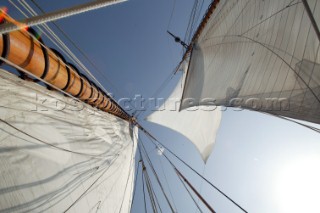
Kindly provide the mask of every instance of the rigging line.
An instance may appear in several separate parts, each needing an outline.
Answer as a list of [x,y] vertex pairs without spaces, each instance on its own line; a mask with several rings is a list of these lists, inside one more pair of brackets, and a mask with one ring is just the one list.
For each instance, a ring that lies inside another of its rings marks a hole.
[[278,54],[267,46],[260,42],[249,37],[239,35],[239,37],[242,37],[251,41],[260,45],[265,48],[271,52],[276,56],[282,60],[297,76],[308,89],[319,103],[320,103],[320,99],[319,98],[315,92],[309,85],[300,75],[293,67]]
[[136,185],[137,183],[138,178],[137,178],[139,174],[139,172],[140,162],[138,162],[137,170],[135,176],[135,180],[133,194],[130,207],[131,211],[132,209],[132,208],[134,201],[135,196],[137,189]]
[[170,187],[170,186],[165,173],[163,167],[162,162],[162,158],[158,158],[158,159],[160,163],[161,170],[164,176],[166,184],[167,184],[167,187],[169,191],[169,193],[171,197],[171,199],[173,203],[174,208],[177,210],[176,204],[175,204],[172,193]]
[[254,28],[258,26],[268,20],[280,13],[287,9],[289,9],[291,7],[301,3],[300,1],[294,3],[294,0],[292,0],[287,6],[283,8],[272,14],[268,17],[258,23],[247,30],[240,35],[242,36],[250,31]]
[[290,119],[284,116],[273,114],[268,113],[264,112],[262,112],[262,113],[267,115],[276,117],[287,121],[295,123],[295,124],[300,125],[306,128],[310,128],[309,129],[318,133],[320,133],[320,129],[306,124],[304,124],[298,121],[296,121],[292,119]]
[[[87,68],[77,57],[66,45],[51,29],[47,24],[43,24],[44,29],[48,31],[49,35],[43,31],[39,26],[38,29],[43,33],[65,54],[86,73],[90,76],[90,78],[94,81],[109,95],[111,94],[104,88],[104,87],[94,76]],[[37,14],[27,2],[24,1],[26,0],[19,0],[19,3],[32,15],[37,15]],[[17,8],[17,5],[14,5],[15,4],[10,1],[16,8]],[[29,16],[24,15],[27,17]],[[68,66],[69,68],[69,65],[65,65]],[[52,37],[52,38],[50,37],[51,35]]]
[[[142,171],[141,169],[142,177],[142,184],[143,190],[144,200],[145,212],[147,213],[147,209],[146,200],[145,192],[144,181],[145,183],[144,178],[144,171],[145,167],[143,164],[141,167]],[[140,148],[138,143],[137,145],[138,151],[140,156],[140,160],[139,163],[140,161],[142,165],[143,161],[143,158]],[[133,131],[133,138],[134,136],[137,140],[137,144],[139,141],[138,138],[138,134],[137,136]]]
[[197,7],[199,0],[195,0],[190,14],[188,25],[186,32],[185,39],[187,41],[189,41],[190,35],[191,33],[192,35],[192,28],[194,20]]
[[150,192],[150,187],[146,179],[146,175],[145,177],[144,175],[145,179],[147,190],[149,197],[149,198],[153,212],[156,213],[157,213],[157,208],[156,210],[155,204],[153,198],[152,192]]
[[18,128],[6,121],[0,118],[0,122],[1,122],[12,128],[25,135],[31,138],[36,140],[37,141],[47,145],[54,148],[58,150],[64,151],[66,152],[80,155],[95,158],[104,158],[104,156],[98,155],[94,155],[78,152],[73,151],[60,147],[54,145],[40,139],[34,136],[33,136],[26,132]]
[[[214,213],[213,209],[211,207],[201,196],[192,186],[191,184],[189,185],[189,183],[187,181],[178,170],[169,159],[167,159],[169,163],[170,163],[172,167],[175,171],[178,176],[178,178],[181,174],[182,179],[183,177],[186,182],[192,189],[197,195],[201,200],[208,208],[209,209]],[[192,199],[194,198],[192,197],[191,197]],[[198,207],[197,203],[196,204]]]
[[[151,170],[153,173],[159,185],[161,190],[164,195],[167,202],[172,212],[174,213],[175,211],[172,206],[172,204],[171,204],[169,199],[165,192],[160,180],[158,176],[150,159],[143,144],[141,140],[138,140],[141,142],[138,144],[141,144],[145,155],[148,163],[150,166]],[[139,149],[139,146],[138,147]]]
[[162,210],[159,204],[158,198],[157,197],[153,189],[152,185],[151,180],[148,173],[146,169],[145,170],[145,175],[147,182],[149,186],[149,194],[153,195],[152,196],[153,204],[154,204],[154,208],[155,212],[158,212],[157,207],[158,206],[160,210],[161,213],[162,211]]
[[141,153],[141,149],[139,145],[141,144],[148,163],[155,177],[166,200],[172,212],[174,213],[175,211],[172,206],[167,195],[166,195],[165,191],[157,174],[150,159],[146,150],[143,144],[141,139],[136,136],[138,135],[135,135],[135,136],[140,143],[138,145],[138,150],[142,159],[142,163],[143,161],[143,157]]
[[183,175],[176,167],[175,170],[177,174],[178,175],[182,178],[191,189],[200,199],[203,203],[212,213],[216,213],[209,203],[202,197],[199,193],[191,184]]
[[202,0],[200,8],[198,11],[199,11],[197,16],[196,19],[195,23],[198,23],[201,16],[200,17],[201,14],[202,8],[203,10],[204,0]]
[[302,0],[304,6],[310,19],[312,25],[318,38],[318,39],[320,43],[320,33],[319,28],[316,22],[313,14],[307,1],[308,0]]
[[[191,197],[191,198],[195,203],[195,205],[199,208],[200,212],[202,212],[200,208],[190,193],[188,189],[187,190],[188,192]],[[172,163],[172,162],[168,160],[168,161],[173,169],[175,170],[175,168]],[[161,159],[160,157],[160,161],[161,163]],[[182,184],[184,185],[183,181]],[[178,178],[180,178],[179,175]],[[141,142],[142,144],[142,141]]]
[[[43,29],[38,26],[36,26],[40,31],[43,34],[56,46],[67,56],[76,64],[83,69],[83,68],[80,63],[81,63],[72,52],[59,38],[45,23],[44,25],[44,29]],[[32,15],[36,14],[36,12],[24,1],[19,0],[19,2],[22,6],[25,9]],[[23,12],[19,6],[15,4],[12,0],[9,0],[10,3],[26,17],[28,17],[28,15]],[[92,75],[89,70],[84,71],[86,72],[90,75]],[[45,31],[45,30],[48,32],[47,34]]]
[[[101,74],[101,75],[108,83],[110,85],[122,96],[125,97],[126,95],[106,76],[102,70],[98,68],[98,67],[90,58],[80,47],[56,22],[52,22],[52,23],[62,34],[79,52],[90,64],[97,72]],[[37,0],[31,0],[36,7],[44,14],[45,14],[45,12],[42,8],[36,1]],[[132,105],[131,101],[130,104]]]
[[142,179],[142,183],[143,191],[144,202],[145,212],[147,213],[146,197],[145,194],[144,179],[144,174],[143,169],[141,166],[142,170],[142,177],[141,175]]
[[176,0],[173,0],[173,5],[171,13],[167,27],[167,31],[169,29],[173,16],[175,9],[176,4]]
[[[202,212],[200,208],[196,202],[187,188],[186,189],[189,194],[191,198],[195,203],[196,207],[197,206],[201,213],[202,213]],[[161,162],[161,157],[160,159],[160,163],[162,170],[163,170]],[[171,194],[170,188],[169,189],[169,184],[167,182],[168,186],[168,187]],[[170,165],[174,170],[174,168],[170,163]],[[171,193],[172,198],[173,201],[173,197]],[[177,177],[180,179],[180,176]],[[182,184],[184,185],[183,181]],[[175,209],[177,209],[176,206]],[[177,210],[176,212],[178,212]]]
[[[199,18],[200,14],[201,11],[199,9],[200,4],[200,0],[197,0],[197,4],[193,15],[191,28],[190,33],[188,37],[188,41],[190,42],[192,35],[194,31],[194,29],[197,23],[196,20],[197,19]],[[203,0],[202,0],[202,4],[203,2]],[[196,18],[197,16],[198,18]]]
[[[203,186],[203,180],[200,181],[199,193],[201,193]],[[204,176],[206,167],[205,166],[204,164],[202,172],[202,176]],[[201,201],[200,200],[200,198],[198,198],[197,202]]]
[[[121,213],[122,208],[126,193],[128,184],[130,177],[131,172],[135,171],[134,170],[134,167],[132,167],[133,162],[133,158],[134,146],[135,146],[133,141],[131,156],[130,158],[129,171],[127,179],[125,188],[123,197],[121,205],[119,211],[119,213]],[[132,128],[131,130],[133,131]]]
[[118,3],[124,2],[126,0],[97,0],[95,1],[86,3],[74,6],[64,9],[52,12],[42,15],[34,17],[33,17],[19,21],[22,25],[15,25],[11,23],[7,23],[0,26],[0,34],[8,33],[25,27],[26,25],[30,27],[33,26],[53,21],[72,16],[83,13],[88,12],[92,10],[98,9]]
[[[1,56],[0,55],[0,59],[6,63],[7,64],[17,69],[18,70],[22,71],[27,74],[36,79],[47,85],[48,85],[58,91],[70,98],[76,101],[81,104],[84,108],[88,108],[88,105],[87,105],[78,98],[77,98],[66,92],[54,85],[47,82],[43,79],[37,76],[23,68],[13,63],[5,58]],[[102,111],[96,110],[95,113],[97,113],[103,116]],[[63,62],[60,58],[57,58],[62,64]],[[93,108],[89,108],[93,110],[96,108],[91,107]],[[43,46],[46,48],[48,47]]]
[[[63,212],[65,213],[69,211],[78,201],[82,199],[85,194],[95,185],[98,181],[109,169],[118,158],[120,155],[130,144],[129,144],[123,148],[123,149],[119,151],[115,158],[114,158],[112,163],[107,167],[105,171],[101,173],[101,175],[86,189],[72,204]],[[133,153],[133,149],[131,154],[132,155]]]
[[[157,140],[153,138],[146,133],[145,134],[154,145],[156,146],[156,144],[153,140],[157,141],[160,144],[174,156],[181,162],[190,169],[194,172],[205,181],[215,189],[226,198],[240,209],[244,212],[247,213],[247,211],[232,199],[217,187],[212,183],[204,177],[198,172],[194,169],[188,164],[173,152],[160,142]],[[168,161],[172,163],[166,155],[164,152],[163,155]]]
[[[159,93],[163,91],[163,90],[168,84],[172,79],[176,73],[182,63],[179,64],[179,65],[175,67],[173,71],[169,73],[168,77],[164,80],[157,90],[153,93],[151,97],[156,98],[159,94]],[[137,112],[136,116],[137,120],[141,115],[145,113],[146,110],[149,106],[149,101],[145,104],[144,104],[141,111]]]
[[187,187],[184,182],[184,180],[183,182],[181,178],[178,174],[178,177],[180,181],[184,187],[185,189],[188,193],[191,198],[196,206],[200,212],[200,213],[204,213],[203,212],[200,207],[196,201]]

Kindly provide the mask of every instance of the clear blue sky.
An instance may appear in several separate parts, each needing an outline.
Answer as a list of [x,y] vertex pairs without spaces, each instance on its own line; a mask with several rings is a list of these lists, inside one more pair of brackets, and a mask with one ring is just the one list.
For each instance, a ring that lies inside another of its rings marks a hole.
[[[214,150],[205,167],[196,150],[190,142],[179,134],[160,126],[142,121],[143,125],[148,129],[161,141],[237,202],[249,212],[259,213],[320,212],[320,203],[318,199],[320,195],[320,135],[310,130],[289,122],[255,112],[244,111],[240,112],[229,109],[223,113],[222,122]],[[97,11],[62,20],[57,22],[88,55],[107,77],[108,81],[92,68],[74,48],[66,41],[68,45],[108,90],[115,94],[116,98],[125,96],[132,97],[136,94],[140,94],[145,97],[150,97],[158,88],[178,63],[181,58],[181,47],[175,44],[166,33],[167,29],[184,38],[194,0],[131,0],[127,2]],[[164,158],[158,155],[153,146],[147,141],[145,137],[141,136],[147,148],[167,192],[169,194],[163,171],[166,175],[170,190],[174,197],[174,202],[180,212],[197,212],[196,208]],[[238,208],[214,190],[172,157],[173,161],[218,212],[226,213],[241,212]],[[87,1],[88,0],[67,0],[44,1],[36,0],[46,11],[51,11]],[[144,211],[141,184],[141,176],[138,175],[137,192],[132,212],[139,213]],[[170,212],[158,187],[156,186],[156,191],[160,201],[163,212]],[[8,6],[10,15],[18,19],[22,17],[6,0],[0,3]],[[163,96],[167,95],[179,78],[175,77],[164,91]],[[203,7],[205,9],[210,1],[206,0]],[[45,42],[50,46],[50,42],[44,37]],[[205,213],[207,208],[200,204]],[[173,14],[170,22],[172,10]]]

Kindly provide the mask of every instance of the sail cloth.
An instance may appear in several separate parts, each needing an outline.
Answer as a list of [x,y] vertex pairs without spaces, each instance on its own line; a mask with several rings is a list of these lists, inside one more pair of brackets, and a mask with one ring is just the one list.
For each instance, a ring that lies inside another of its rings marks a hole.
[[[319,42],[315,26],[310,22],[312,15],[316,23],[316,27],[320,27],[320,0],[306,0],[312,14],[308,14],[302,0],[221,0],[198,38],[194,43],[190,64],[185,85],[181,109],[199,105],[220,105],[234,107],[240,107],[313,122],[320,124],[320,65]],[[194,101],[185,101],[190,97]]]
[[134,155],[136,147],[136,142],[132,136],[132,130],[129,123],[110,114],[99,112],[88,105],[79,105],[75,102],[55,91],[50,91],[39,85],[24,81],[6,71],[0,70],[0,92],[1,96],[0,103],[0,172],[1,176],[0,183],[0,212],[98,212],[129,212],[131,203],[134,179]]
[[192,107],[188,109],[179,112],[180,103],[182,94],[183,83],[185,76],[184,74],[180,79],[176,87],[167,99],[158,110],[149,115],[146,120],[162,125],[171,129],[183,135],[189,139],[195,146],[200,153],[203,160],[206,162],[211,153],[216,137],[218,129],[220,125],[221,117],[221,112],[220,107]]

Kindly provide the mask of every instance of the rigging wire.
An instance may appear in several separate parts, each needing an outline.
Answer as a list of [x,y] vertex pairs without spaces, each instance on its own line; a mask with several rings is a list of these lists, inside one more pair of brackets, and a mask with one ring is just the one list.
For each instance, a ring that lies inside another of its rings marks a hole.
[[[126,146],[121,150],[119,152],[113,160],[112,164],[111,162],[110,164],[102,174],[101,172],[101,175],[86,189],[72,204],[63,212],[65,213],[69,211],[77,202],[81,200],[86,193],[95,185],[98,181],[109,169],[117,159],[120,155],[120,153],[124,151],[130,144],[129,144]],[[134,152],[130,153],[133,154],[133,153]]]
[[0,118],[0,122],[1,122],[21,133],[37,141],[47,145],[56,149],[59,150],[66,152],[75,154],[89,157],[94,158],[105,158],[105,156],[99,155],[94,155],[78,152],[70,150],[60,147],[54,145],[48,142],[42,140],[20,129],[6,121]]
[[189,40],[193,31],[193,26],[195,18],[195,15],[196,13],[199,0],[195,0],[197,1],[194,1],[194,5],[193,5],[189,19],[188,25],[185,36],[184,40],[186,41],[190,41]]
[[157,208],[155,200],[154,193],[152,187],[151,182],[148,175],[146,168],[145,168],[143,160],[142,161],[143,171],[144,173],[146,184],[149,196],[153,210],[153,212],[158,213]]
[[[200,183],[200,187],[199,192],[201,193],[203,186],[203,181],[201,178]],[[205,168],[205,164],[203,167],[202,174],[201,172],[202,176],[204,176],[206,167]],[[201,201],[200,200],[200,198],[198,198],[197,202]]]
[[93,1],[79,5],[64,9],[52,12],[42,15],[35,17],[33,17],[19,22],[22,24],[16,25],[11,23],[3,24],[0,28],[0,34],[8,33],[15,30],[20,30],[18,29],[23,28],[26,26],[33,27],[31,26],[42,24],[60,19],[68,17],[87,12],[92,10],[99,9],[103,7],[110,6],[110,5],[123,2],[125,0],[96,0],[98,1]]
[[[232,199],[228,196],[222,191],[212,183],[204,177],[198,172],[194,169],[182,159],[160,142],[161,141],[156,140],[162,146],[167,150],[181,162],[191,170],[195,173],[206,182],[215,189],[226,198],[240,209],[244,212],[247,213],[247,211]],[[156,146],[158,145],[152,140],[155,140],[156,139],[153,139],[152,137],[145,133],[145,134],[152,143]],[[165,153],[163,153],[163,155],[168,161],[172,163],[170,159],[169,159]]]
[[[139,142],[140,145],[141,143],[142,150],[146,157],[148,163],[157,181],[164,196],[172,212],[174,213],[176,211],[173,208],[171,203],[166,193],[165,192],[165,191],[157,174],[152,163],[144,146],[142,142],[139,137],[140,144]],[[140,149],[139,144],[138,146],[139,152],[141,152]]]
[[158,158],[158,159],[160,163],[161,170],[163,174],[165,181],[168,187],[168,189],[173,205],[176,210],[177,210],[176,204],[175,204],[172,193],[170,187],[169,183],[167,179],[167,177],[164,171],[162,163],[162,158]]
[[[194,200],[194,199],[191,194],[188,195],[190,195],[192,200]],[[143,145],[142,139],[141,141],[140,139],[140,143]],[[172,166],[170,161],[168,161],[170,164]],[[201,210],[200,208],[200,212],[203,212]],[[171,168],[176,169],[174,167]],[[176,171],[175,174],[177,174]],[[198,207],[197,203],[196,204]],[[180,177],[179,175],[178,177]]]
[[136,185],[137,183],[138,178],[137,178],[139,174],[140,160],[139,160],[135,176],[134,176],[135,178],[134,187],[131,203],[130,208],[131,210],[134,202],[134,200],[137,189]]
[[142,177],[141,175],[142,179],[142,183],[143,191],[144,202],[145,212],[147,213],[147,207],[146,202],[145,189],[144,184],[145,180],[144,182],[144,176],[143,169],[141,166],[142,170]]
[[175,12],[176,0],[173,0],[173,4],[170,16],[167,27],[167,30],[169,30],[169,26],[170,27],[174,12]]
[[[55,22],[52,22],[52,23],[61,33],[79,52],[90,64],[104,79],[109,85],[113,87],[113,89],[121,95],[121,96],[126,97],[126,95],[108,78],[102,70],[98,68],[95,64],[90,58],[70,36]],[[37,0],[31,0],[31,1],[43,14],[46,13],[43,9],[36,1]],[[131,101],[130,104],[132,105]]]
[[[182,184],[187,192],[188,192],[189,195],[193,201],[200,213],[204,213],[203,212],[197,202],[194,198],[189,190],[185,184],[184,181],[183,182],[180,176],[178,176],[179,179]],[[172,166],[171,163],[170,165]]]
[[[156,98],[163,90],[168,84],[172,79],[176,73],[178,69],[179,69],[181,64],[179,64],[179,65],[175,67],[173,71],[169,73],[168,77],[164,80],[157,90],[153,93],[151,97],[152,97]],[[149,106],[149,102],[148,102],[142,106],[142,110],[136,113],[135,115],[138,120],[140,116],[145,113],[146,110]]]
[[[38,26],[37,27],[43,34],[47,36],[48,39],[54,44],[66,55],[86,73],[88,74],[91,79],[92,80],[98,84],[104,92],[110,96],[111,95],[104,87],[94,76],[87,68],[77,57],[66,45],[51,29],[47,24],[43,24],[44,29],[47,30],[48,34]],[[37,15],[37,14],[31,7],[28,3],[23,0],[19,0],[19,2],[22,6],[26,10],[32,15]],[[16,4],[11,1],[13,0],[9,0],[10,3],[14,6],[26,17],[28,17]]]
[[[134,167],[132,167],[133,161],[134,145],[135,147],[134,142],[133,140],[133,142],[131,156],[130,158],[129,171],[127,179],[125,188],[123,197],[119,211],[119,213],[121,213],[122,208],[126,193],[128,184],[130,177],[131,172],[134,172]],[[130,130],[133,132],[133,129]]]
[[280,115],[273,114],[262,112],[262,113],[267,115],[272,116],[288,121],[296,124],[309,129],[316,132],[316,133],[320,133],[320,129],[316,127],[310,126],[312,125],[305,124],[301,122],[285,117]]
[[192,185],[182,173],[176,168],[175,169],[176,174],[182,178],[182,179],[190,188],[198,197],[202,202],[208,209],[209,210],[211,211],[209,212],[216,213],[214,210],[211,206]]
[[[144,165],[143,161],[144,163],[143,156],[141,151],[141,149],[146,157],[148,163],[156,179],[158,184],[159,184],[161,190],[170,208],[173,213],[176,212],[173,208],[169,200],[167,195],[166,194],[158,176],[148,155],[148,154],[140,138],[135,134],[134,133],[134,138],[135,136],[138,142],[139,142],[137,148],[138,146],[139,155],[140,153],[141,159],[144,167],[145,164]],[[139,146],[141,144],[143,149]],[[146,168],[146,167],[143,168],[147,169]]]

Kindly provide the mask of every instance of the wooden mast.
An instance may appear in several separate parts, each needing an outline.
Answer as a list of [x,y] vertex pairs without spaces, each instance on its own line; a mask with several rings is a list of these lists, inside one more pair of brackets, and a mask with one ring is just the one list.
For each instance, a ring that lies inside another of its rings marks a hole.
[[42,41],[31,35],[30,30],[20,30],[0,35],[0,51],[1,57],[20,67],[22,71],[26,70],[37,77],[42,79],[49,84],[58,88],[88,104],[101,110],[112,114],[126,120],[131,120],[130,116],[110,97],[92,82],[87,77],[80,73],[74,65],[68,64],[60,53],[43,45]]

